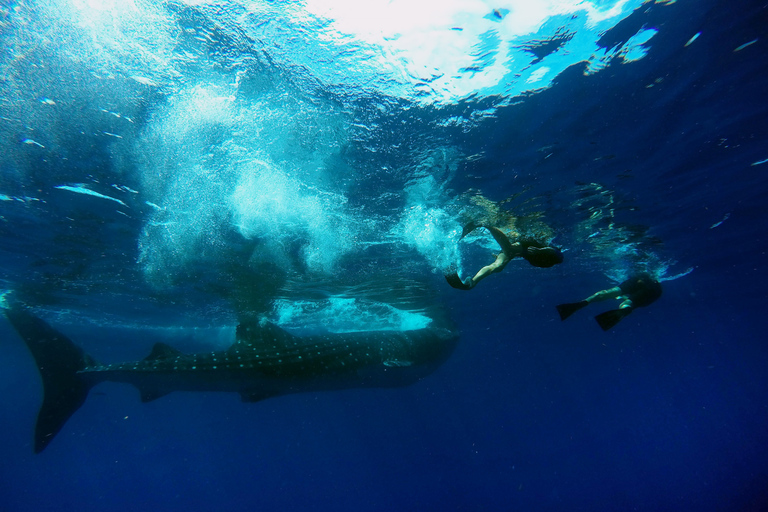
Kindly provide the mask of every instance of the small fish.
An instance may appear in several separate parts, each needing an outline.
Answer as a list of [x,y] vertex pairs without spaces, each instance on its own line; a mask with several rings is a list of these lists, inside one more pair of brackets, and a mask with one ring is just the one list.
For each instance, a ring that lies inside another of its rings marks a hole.
[[733,50],[734,53],[742,50],[752,45],[758,41],[757,37],[756,39],[750,41],[746,43],[739,46]]
[[45,146],[29,138],[22,141],[25,144],[29,145],[33,145],[37,146],[41,148],[44,148]]
[[701,32],[698,32],[693,36],[685,43],[684,47],[687,47],[693,43],[701,34]]
[[718,222],[711,225],[709,229],[713,229],[718,227],[722,225],[724,222],[730,218],[730,213],[726,213],[722,219],[722,220]]

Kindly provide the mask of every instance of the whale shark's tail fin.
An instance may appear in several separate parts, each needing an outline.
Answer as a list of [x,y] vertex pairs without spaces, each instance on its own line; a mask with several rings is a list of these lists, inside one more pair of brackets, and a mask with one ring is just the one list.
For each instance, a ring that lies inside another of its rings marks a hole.
[[31,313],[26,308],[15,305],[4,311],[7,318],[28,347],[34,358],[42,379],[43,387],[43,401],[37,417],[34,452],[39,454],[55,436],[73,413],[84,403],[91,386],[79,376],[78,372],[94,362],[84,351],[65,336]]

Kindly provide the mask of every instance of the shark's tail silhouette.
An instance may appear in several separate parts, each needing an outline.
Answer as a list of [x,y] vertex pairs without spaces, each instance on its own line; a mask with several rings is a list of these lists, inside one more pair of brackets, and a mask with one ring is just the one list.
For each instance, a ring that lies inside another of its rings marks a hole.
[[14,306],[5,310],[5,315],[26,344],[34,358],[42,379],[43,387],[43,401],[38,414],[35,432],[35,453],[41,453],[70,417],[84,402],[91,387],[77,372],[94,363],[92,358],[65,336],[21,306]]

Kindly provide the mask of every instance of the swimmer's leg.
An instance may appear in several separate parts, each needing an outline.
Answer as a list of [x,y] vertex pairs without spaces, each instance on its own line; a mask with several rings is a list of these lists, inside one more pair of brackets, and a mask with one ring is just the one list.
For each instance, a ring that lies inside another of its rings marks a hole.
[[608,289],[597,292],[584,300],[588,303],[599,302],[612,299],[618,299],[621,295],[623,293],[618,286],[613,288]]
[[[599,302],[611,299],[619,298],[622,292],[619,287],[612,288],[600,291],[579,302],[562,304],[556,306],[561,319],[564,320],[579,310],[594,302]],[[623,303],[620,307],[625,307]]]

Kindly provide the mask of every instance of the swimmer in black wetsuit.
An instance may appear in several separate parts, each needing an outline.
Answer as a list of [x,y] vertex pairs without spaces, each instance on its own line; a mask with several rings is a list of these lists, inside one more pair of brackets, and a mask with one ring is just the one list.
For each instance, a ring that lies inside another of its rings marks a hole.
[[[514,258],[520,257],[537,267],[547,268],[562,262],[563,258],[561,250],[530,240],[524,240],[512,243],[504,232],[493,226],[483,226],[490,232],[502,250],[497,256],[493,263],[482,268],[472,277],[463,282],[456,271],[444,276],[451,287],[468,291],[488,275],[502,271],[507,264]],[[479,225],[472,223],[464,228],[461,238],[473,231]]]
[[617,299],[622,301],[617,309],[598,314],[595,318],[602,329],[607,331],[632,312],[635,308],[648,306],[657,300],[662,294],[662,287],[658,281],[646,273],[640,273],[631,277],[616,287],[600,291],[579,302],[558,305],[557,307],[561,320],[564,320],[577,311],[593,302],[598,302],[611,299]]

